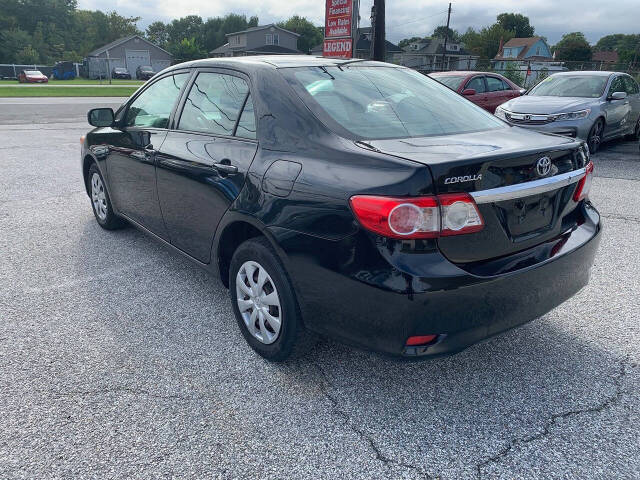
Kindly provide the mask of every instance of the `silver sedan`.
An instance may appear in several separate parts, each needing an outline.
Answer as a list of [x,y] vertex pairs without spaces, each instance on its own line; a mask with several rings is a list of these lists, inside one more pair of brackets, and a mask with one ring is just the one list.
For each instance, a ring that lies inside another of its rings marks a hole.
[[629,74],[593,71],[592,72],[565,72],[554,74],[541,82],[525,95],[511,100],[498,107],[495,114],[511,124],[526,128],[580,138],[586,140],[592,153],[597,150],[601,142],[626,135],[640,138],[640,86]]

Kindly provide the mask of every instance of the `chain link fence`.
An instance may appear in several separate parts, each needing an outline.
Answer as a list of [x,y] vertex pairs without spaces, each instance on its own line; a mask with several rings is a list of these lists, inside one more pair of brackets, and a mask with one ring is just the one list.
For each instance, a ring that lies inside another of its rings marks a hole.
[[441,57],[425,65],[412,67],[424,74],[442,71],[481,71],[498,73],[508,78],[516,84],[525,88],[531,88],[551,74],[564,71],[611,71],[628,73],[640,83],[640,62],[634,63],[617,63],[586,61],[543,61],[537,60],[507,61],[468,57],[457,59],[448,59],[443,63]]

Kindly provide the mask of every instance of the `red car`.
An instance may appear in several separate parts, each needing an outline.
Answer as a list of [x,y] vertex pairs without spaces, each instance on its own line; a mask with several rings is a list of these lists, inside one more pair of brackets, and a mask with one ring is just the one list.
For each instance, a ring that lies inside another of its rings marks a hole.
[[429,74],[429,76],[455,91],[465,96],[474,103],[493,113],[498,106],[513,98],[518,97],[524,94],[526,90],[499,74],[483,72],[453,71],[447,72],[438,72]]
[[48,83],[48,78],[38,70],[22,70],[18,76],[18,81],[21,83]]

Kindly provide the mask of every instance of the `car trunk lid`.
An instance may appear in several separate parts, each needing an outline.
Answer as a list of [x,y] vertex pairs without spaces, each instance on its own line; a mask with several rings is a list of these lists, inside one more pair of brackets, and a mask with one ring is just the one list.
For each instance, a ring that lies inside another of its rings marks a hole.
[[534,133],[511,127],[497,133],[493,131],[451,136],[368,141],[370,145],[385,153],[419,162],[428,166],[432,173],[437,194],[460,192],[467,192],[475,199],[485,224],[483,230],[470,234],[438,238],[439,248],[448,259],[459,264],[471,263],[501,257],[541,244],[575,226],[579,220],[575,212],[577,204],[572,197],[577,183],[584,174],[585,156],[580,153],[578,141],[558,136]]

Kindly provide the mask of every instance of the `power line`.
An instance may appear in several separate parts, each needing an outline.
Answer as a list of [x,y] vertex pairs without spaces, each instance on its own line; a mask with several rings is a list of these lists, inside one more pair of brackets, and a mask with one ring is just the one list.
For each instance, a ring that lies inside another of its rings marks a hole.
[[425,20],[441,15],[447,14],[448,10],[446,11],[437,13],[433,15],[431,15],[427,17],[422,18],[407,22],[403,22],[390,25],[387,26],[387,28],[397,26],[405,25]]

